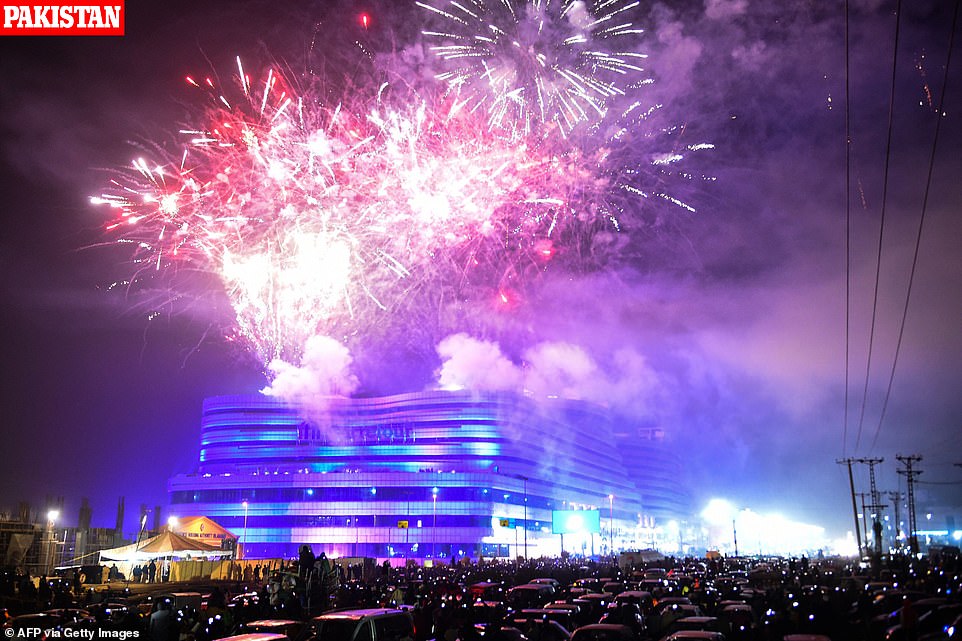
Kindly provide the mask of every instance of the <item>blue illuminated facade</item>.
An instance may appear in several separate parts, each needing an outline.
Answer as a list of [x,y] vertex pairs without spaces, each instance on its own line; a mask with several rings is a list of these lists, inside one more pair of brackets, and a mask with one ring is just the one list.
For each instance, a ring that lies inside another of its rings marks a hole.
[[643,528],[667,519],[682,518],[688,512],[688,496],[677,476],[677,463],[650,431],[626,436],[624,427],[603,408],[588,403],[552,399],[537,402],[512,394],[435,391],[376,398],[328,399],[324,408],[309,411],[263,395],[208,398],[204,404],[199,465],[195,474],[174,476],[168,483],[172,515],[205,514],[237,534],[248,558],[294,556],[305,542],[330,556],[426,558],[460,556],[559,555],[562,539],[551,532],[552,510],[597,509],[601,514],[600,533],[564,536],[565,551],[588,554],[644,546]]

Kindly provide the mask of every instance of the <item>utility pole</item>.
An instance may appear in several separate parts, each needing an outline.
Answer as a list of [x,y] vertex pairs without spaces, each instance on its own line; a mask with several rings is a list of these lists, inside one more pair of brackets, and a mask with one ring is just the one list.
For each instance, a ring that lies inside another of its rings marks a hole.
[[861,559],[863,552],[861,532],[859,527],[858,512],[856,503],[854,482],[852,468],[853,458],[847,458],[835,460],[837,464],[845,464],[847,467],[851,495],[853,514],[855,529],[855,535],[857,540],[859,560]]
[[860,492],[857,495],[860,501],[862,518],[862,529],[863,539],[865,542],[865,554],[868,555],[869,542],[867,521],[869,516],[867,504],[866,500],[870,493]]
[[865,464],[869,466],[870,486],[870,491],[872,504],[868,506],[872,511],[873,522],[872,526],[874,547],[873,554],[873,562],[878,570],[880,568],[882,549],[882,535],[881,512],[885,506],[881,501],[876,482],[875,466],[883,462],[884,458],[860,458],[855,461]]
[[900,537],[901,533],[900,520],[900,501],[905,497],[898,491],[888,491],[887,494],[893,505],[895,520],[895,542],[893,547],[897,550],[901,549],[901,541]]
[[920,552],[916,533],[917,529],[914,487],[915,478],[923,472],[913,469],[914,465],[922,460],[921,455],[915,455],[896,455],[896,459],[904,466],[904,469],[896,470],[898,474],[906,476],[907,482],[907,495],[909,515],[909,544],[912,555],[916,555]]
[[734,518],[732,521],[733,534],[734,550],[734,555],[737,559],[738,555],[737,532],[736,527],[736,522]]

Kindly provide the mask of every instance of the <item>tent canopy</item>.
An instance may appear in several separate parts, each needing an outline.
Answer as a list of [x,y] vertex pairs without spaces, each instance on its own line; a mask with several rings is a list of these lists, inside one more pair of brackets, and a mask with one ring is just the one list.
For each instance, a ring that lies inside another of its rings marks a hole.
[[216,557],[228,555],[230,552],[222,549],[221,547],[190,539],[170,531],[165,531],[156,536],[137,543],[101,551],[100,556],[101,560],[126,561],[140,561],[159,558],[174,557]]
[[178,534],[193,540],[200,540],[206,543],[218,545],[224,540],[237,540],[237,536],[213,520],[205,516],[188,516],[177,518],[168,528]]

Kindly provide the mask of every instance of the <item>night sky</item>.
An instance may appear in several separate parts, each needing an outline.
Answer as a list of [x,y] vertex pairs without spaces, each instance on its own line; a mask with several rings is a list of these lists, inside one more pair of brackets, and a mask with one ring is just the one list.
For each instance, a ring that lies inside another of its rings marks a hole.
[[[921,454],[920,512],[962,506],[962,379],[962,180],[962,60],[958,28],[929,190],[927,186],[955,1],[921,0],[902,3],[890,146],[888,128],[896,21],[894,0],[850,0],[851,242],[848,417],[845,421],[846,284],[845,3],[744,0],[642,3],[631,18],[647,32],[638,41],[654,81],[644,96],[696,140],[714,143],[716,149],[692,159],[690,170],[716,178],[675,187],[697,211],[664,210],[631,236],[630,253],[608,267],[548,276],[528,305],[513,317],[499,316],[496,334],[506,359],[531,363],[540,344],[563,344],[591,357],[608,392],[569,381],[573,394],[610,403],[639,425],[662,427],[681,453],[697,506],[718,495],[759,512],[775,511],[841,535],[852,524],[847,479],[837,457],[884,457],[879,488],[904,490],[894,455]],[[111,175],[152,144],[177,145],[176,130],[196,111],[197,97],[182,81],[187,74],[231,73],[237,55],[253,70],[277,63],[299,73],[352,72],[358,41],[375,57],[427,48],[418,35],[424,11],[400,2],[340,1],[289,8],[274,2],[127,3],[126,37],[118,38],[5,38],[0,43],[0,148],[2,331],[0,509],[10,511],[23,499],[41,507],[46,496],[65,497],[65,523],[74,524],[82,496],[91,499],[95,525],[111,526],[118,497],[126,496],[129,530],[140,504],[164,505],[166,478],[196,465],[201,403],[209,395],[256,392],[267,384],[260,365],[223,330],[229,311],[215,281],[198,275],[187,294],[159,305],[156,291],[109,287],[130,275],[129,252],[105,234],[105,210],[89,204]],[[442,363],[432,344],[425,346],[383,337],[353,355],[361,394],[389,393],[430,388]],[[887,393],[924,202],[924,226],[894,377]],[[871,368],[863,404],[883,201],[885,219]],[[858,490],[867,491],[867,473],[859,469]],[[373,21],[365,32],[358,17],[366,11]]]

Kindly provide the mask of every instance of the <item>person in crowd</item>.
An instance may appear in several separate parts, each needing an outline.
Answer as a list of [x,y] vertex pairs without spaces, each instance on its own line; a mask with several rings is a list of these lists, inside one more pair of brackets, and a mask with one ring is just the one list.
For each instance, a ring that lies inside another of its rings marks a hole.
[[304,544],[300,547],[298,561],[298,572],[301,577],[305,579],[309,579],[309,573],[312,571],[315,564],[315,556],[309,545]]
[[163,600],[158,605],[157,610],[150,615],[147,628],[147,637],[149,641],[177,641],[179,638],[179,624],[173,611],[171,602],[167,600]]

